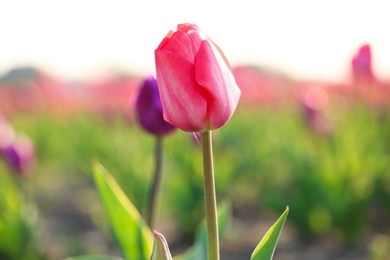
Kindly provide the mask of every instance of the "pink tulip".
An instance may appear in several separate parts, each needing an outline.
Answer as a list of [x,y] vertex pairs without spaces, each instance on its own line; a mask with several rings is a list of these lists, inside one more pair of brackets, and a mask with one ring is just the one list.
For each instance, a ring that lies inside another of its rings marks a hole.
[[363,44],[359,49],[355,56],[353,57],[352,62],[352,67],[353,77],[354,77],[356,81],[361,82],[361,81],[366,82],[370,82],[372,81],[374,77],[372,69],[372,59],[371,48],[369,44]]
[[162,41],[155,51],[155,59],[158,84],[162,102],[164,119],[176,127],[188,132],[195,132],[207,130],[211,130],[219,128],[228,122],[237,106],[241,93],[236,83],[229,64],[225,56],[217,45],[208,39],[199,29],[195,24],[179,24],[176,32],[170,31]]

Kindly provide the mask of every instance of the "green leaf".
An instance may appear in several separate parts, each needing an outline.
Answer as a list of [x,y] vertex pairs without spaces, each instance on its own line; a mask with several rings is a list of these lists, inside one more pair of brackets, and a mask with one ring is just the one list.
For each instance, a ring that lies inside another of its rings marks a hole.
[[252,254],[251,259],[252,260],[270,260],[274,257],[273,256],[278,240],[286,219],[289,211],[289,207],[287,207],[283,214],[281,216],[267,232],[256,248]]
[[83,255],[81,256],[70,257],[68,258],[62,260],[122,260],[121,258],[109,256],[97,255]]
[[154,231],[154,234],[155,238],[153,252],[151,258],[151,260],[172,260],[172,257],[169,249],[168,244],[164,236],[160,233],[156,231]]
[[[186,251],[182,254],[175,257],[174,256],[174,260],[202,260],[207,259],[207,229],[205,220],[203,220],[197,231],[195,235],[195,241],[193,245]],[[218,206],[218,222],[219,238],[221,239],[226,231],[228,227],[230,221],[231,209],[231,203],[227,200],[223,200]]]
[[129,260],[147,260],[151,256],[153,245],[153,234],[147,226],[138,211],[126,196],[109,172],[98,162],[94,162],[93,167],[93,171],[96,185],[102,201],[107,217],[115,238],[125,258]]
[[22,191],[18,185],[17,180],[9,172],[3,171],[0,157],[0,258],[13,259],[21,259],[31,255],[36,248],[33,242],[38,219],[38,212],[35,204],[24,197]]

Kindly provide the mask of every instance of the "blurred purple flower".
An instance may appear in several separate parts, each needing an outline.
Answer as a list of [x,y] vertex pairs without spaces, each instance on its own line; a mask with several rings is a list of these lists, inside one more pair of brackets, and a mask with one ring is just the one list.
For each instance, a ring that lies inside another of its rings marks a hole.
[[18,135],[12,143],[12,144],[6,147],[3,152],[3,156],[4,160],[9,167],[15,172],[21,175],[25,175],[30,168],[35,164],[35,158],[36,156],[35,151],[35,147],[33,143],[27,136],[23,135]]
[[144,81],[141,86],[136,102],[136,111],[138,120],[141,126],[148,132],[154,135],[158,136],[162,136],[168,134],[176,128],[164,120],[162,106],[161,102],[158,88],[157,81],[153,76],[148,76]]

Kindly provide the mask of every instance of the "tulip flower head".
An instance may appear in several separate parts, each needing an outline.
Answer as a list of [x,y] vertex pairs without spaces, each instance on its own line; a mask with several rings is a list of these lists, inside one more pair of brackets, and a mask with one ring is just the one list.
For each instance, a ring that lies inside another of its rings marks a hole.
[[136,109],[138,120],[141,126],[148,132],[154,135],[158,136],[162,136],[171,132],[176,128],[164,120],[163,115],[163,110],[160,98],[159,91],[157,84],[157,81],[154,77],[150,76],[142,83],[136,102]]
[[352,70],[355,80],[360,81],[370,81],[373,79],[372,62],[372,58],[370,45],[366,44],[363,44],[359,49],[355,56],[353,57],[352,62]]
[[35,161],[35,148],[33,143],[28,137],[23,135],[18,135],[15,139],[13,143],[3,150],[3,154],[4,160],[9,167],[16,173],[22,175],[26,174],[29,169],[34,165]]
[[229,64],[225,56],[219,47],[205,36],[195,24],[179,24],[176,32],[170,31],[155,50],[155,59],[157,78],[162,102],[164,119],[173,125],[187,132],[196,132],[215,129],[219,128],[228,122],[237,107],[241,92],[236,83]]

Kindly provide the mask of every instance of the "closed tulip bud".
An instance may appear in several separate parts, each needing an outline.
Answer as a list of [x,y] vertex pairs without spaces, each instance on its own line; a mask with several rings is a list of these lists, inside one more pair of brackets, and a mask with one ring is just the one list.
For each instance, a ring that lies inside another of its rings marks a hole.
[[21,135],[16,137],[13,143],[4,149],[3,154],[4,160],[9,167],[15,172],[21,175],[25,175],[30,168],[32,167],[35,162],[35,148],[31,140],[27,136]]
[[215,129],[219,128],[228,122],[237,107],[241,92],[236,83],[229,64],[225,56],[219,47],[205,36],[195,24],[179,24],[176,32],[170,31],[162,41],[155,51],[155,60],[158,85],[160,92],[165,120],[169,122],[173,125],[187,132],[196,132]]
[[146,78],[141,87],[136,102],[136,109],[138,121],[141,126],[148,132],[154,135],[158,136],[162,136],[168,134],[176,128],[164,120],[163,115],[163,110],[160,98],[159,90],[157,85],[157,81],[154,77],[150,76]]

